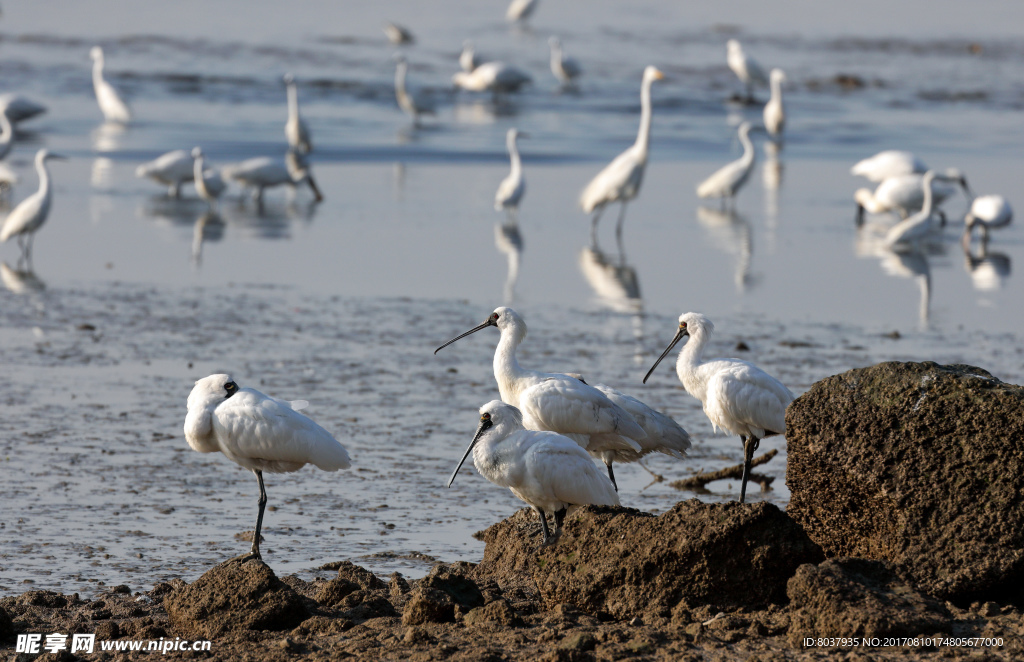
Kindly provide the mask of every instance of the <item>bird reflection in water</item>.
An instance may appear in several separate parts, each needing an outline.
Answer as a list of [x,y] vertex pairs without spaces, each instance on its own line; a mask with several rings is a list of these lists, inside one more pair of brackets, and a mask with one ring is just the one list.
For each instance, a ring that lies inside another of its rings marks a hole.
[[516,285],[518,278],[523,246],[523,240],[517,222],[513,219],[504,222],[495,223],[494,229],[495,235],[495,246],[499,252],[506,255],[508,263],[507,275],[503,293],[505,305],[510,305],[514,302]]
[[859,229],[855,250],[857,257],[878,259],[883,272],[890,276],[911,279],[917,283],[920,294],[918,310],[919,327],[923,330],[927,330],[930,320],[931,278],[929,259],[926,251],[940,255],[945,248],[940,244],[919,244],[912,247],[901,247],[895,250],[886,243],[884,236],[880,237],[876,233],[872,233],[870,224]]
[[116,152],[121,148],[124,137],[128,130],[127,126],[118,122],[104,122],[95,128],[91,135],[94,150],[101,153],[108,152]]
[[1011,272],[1011,257],[1003,252],[988,251],[987,242],[981,242],[979,254],[975,255],[968,244],[964,246],[964,267],[971,279],[974,289],[981,291],[996,291],[1001,289]]
[[753,245],[751,225],[743,215],[730,208],[722,209],[707,207],[698,207],[696,212],[697,220],[709,233],[713,244],[720,250],[735,257],[734,281],[737,292],[744,293],[756,285],[758,280],[751,272],[751,268]]
[[478,125],[493,124],[500,118],[511,118],[519,114],[519,104],[505,96],[489,100],[482,99],[460,100],[454,106],[454,118],[457,123]]
[[644,362],[643,347],[643,303],[637,273],[634,267],[628,264],[622,251],[615,257],[603,252],[595,242],[581,249],[579,260],[580,269],[585,279],[594,292],[598,303],[602,306],[615,312],[630,315],[634,340],[634,362],[640,364]]
[[202,262],[203,244],[208,241],[216,242],[221,240],[224,235],[225,222],[216,211],[207,211],[196,219],[193,230],[193,236],[191,250],[191,263],[195,269],[200,269]]
[[6,262],[0,264],[0,280],[6,289],[17,295],[38,293],[44,291],[46,287],[45,282],[38,277],[27,262],[19,260],[14,268],[10,267]]
[[770,253],[774,253],[779,214],[779,208],[778,197],[783,178],[784,166],[780,158],[782,148],[782,144],[773,140],[769,140],[764,143],[765,162],[762,167],[762,177],[764,193],[765,217],[767,230],[766,243],[766,250]]

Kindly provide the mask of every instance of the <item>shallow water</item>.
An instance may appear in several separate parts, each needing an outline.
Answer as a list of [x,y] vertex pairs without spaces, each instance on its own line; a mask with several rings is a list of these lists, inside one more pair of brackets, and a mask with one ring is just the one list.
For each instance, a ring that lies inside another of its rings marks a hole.
[[[194,379],[221,370],[276,397],[310,400],[308,413],[345,443],[356,461],[352,471],[329,474],[312,469],[267,478],[266,558],[277,571],[309,574],[325,562],[350,558],[379,572],[425,573],[432,560],[479,560],[483,546],[471,534],[510,514],[520,503],[466,468],[450,491],[443,485],[474,431],[477,407],[498,395],[489,369],[495,334],[476,334],[432,357],[436,345],[481,321],[497,304],[512,303],[531,326],[520,357],[525,366],[580,372],[628,392],[673,415],[696,439],[690,461],[651,458],[649,467],[669,480],[739,462],[739,440],[711,435],[710,424],[665,364],[645,387],[639,380],[673,334],[678,313],[704,311],[718,324],[713,353],[732,355],[742,339],[753,359],[799,393],[827,374],[890,359],[974,363],[1013,383],[1023,379],[1021,282],[1011,267],[1024,258],[1021,224],[994,233],[987,255],[965,255],[958,243],[963,196],[947,202],[952,224],[926,256],[879,251],[853,227],[851,162],[885,148],[910,148],[935,167],[959,166],[979,193],[1002,192],[1014,201],[1023,137],[1018,115],[1024,103],[1024,40],[1015,32],[1024,9],[993,3],[902,3],[909,23],[872,24],[870,14],[892,3],[769,15],[746,1],[684,10],[666,3],[543,3],[531,31],[510,31],[492,6],[450,1],[443,16],[419,3],[390,3],[388,15],[307,2],[301,15],[269,3],[178,4],[129,15],[118,2],[60,5],[61,25],[51,25],[55,2],[5,3],[0,35],[3,86],[46,102],[51,112],[28,123],[9,160],[22,176],[15,202],[34,190],[31,154],[44,145],[71,158],[51,165],[57,188],[52,215],[38,238],[33,272],[17,269],[14,245],[0,246],[3,431],[1,436],[0,591],[13,594],[28,587],[72,591],[125,582],[137,589],[176,575],[189,579],[248,545],[234,537],[253,525],[256,481],[222,456],[193,453],[180,435],[186,397]],[[315,206],[308,192],[270,192],[262,214],[233,194],[213,219],[189,188],[181,202],[133,175],[136,165],[169,150],[200,144],[216,165],[283,150],[285,70],[299,76],[301,108],[314,133],[314,171],[327,200]],[[733,215],[696,202],[694,184],[739,153],[732,136],[739,117],[760,115],[722,102],[737,89],[724,63],[724,40],[735,33],[761,61],[787,69],[788,144],[772,161],[758,144],[759,164]],[[672,79],[656,86],[652,154],[641,197],[628,209],[622,255],[614,243],[615,208],[601,221],[599,247],[589,246],[589,222],[574,203],[581,186],[636,135],[638,72],[653,61]],[[536,84],[507,103],[446,91],[461,41],[471,36],[481,51],[528,68]],[[407,23],[420,38],[408,51],[414,84],[434,87],[442,104],[438,118],[413,131],[393,103],[391,48],[378,29],[385,17]],[[87,53],[93,42],[105,45],[109,78],[126,91],[140,121],[122,132],[101,124],[91,94]],[[507,170],[503,133],[512,125],[532,133],[522,144],[529,190],[513,230],[491,208],[494,189]],[[634,465],[618,467],[623,504],[658,512],[688,497]],[[587,70],[578,94],[559,93],[546,68],[546,38],[555,31]],[[762,443],[784,453],[762,469],[777,479],[765,498],[785,505],[784,440]],[[700,499],[733,500],[739,486],[722,481]],[[860,76],[866,86],[847,90],[833,82],[838,74]]]

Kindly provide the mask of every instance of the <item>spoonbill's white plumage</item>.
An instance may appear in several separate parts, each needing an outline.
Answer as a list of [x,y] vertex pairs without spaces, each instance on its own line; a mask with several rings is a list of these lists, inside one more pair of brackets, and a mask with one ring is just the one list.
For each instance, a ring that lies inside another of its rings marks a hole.
[[[524,429],[521,411],[496,399],[480,408],[480,422],[477,432],[448,482],[450,488],[462,465],[471,453],[478,472],[494,484],[509,488],[515,496],[531,506],[541,519],[544,546],[558,539],[565,517],[576,507],[584,505],[620,505],[613,484],[595,466],[585,451],[571,439],[553,432]],[[547,513],[554,515],[555,531],[551,535],[547,522]]]
[[506,19],[511,22],[524,21],[529,18],[536,8],[539,0],[512,0],[507,8]]
[[388,22],[383,26],[383,30],[388,39],[391,43],[396,45],[411,44],[415,41],[414,37],[409,29],[393,22]]
[[487,62],[477,66],[471,71],[461,71],[455,73],[452,80],[454,85],[463,89],[477,92],[490,91],[496,94],[516,91],[521,87],[531,81],[531,77],[524,72],[510,65],[500,62]]
[[553,36],[549,38],[550,56],[550,67],[553,74],[563,85],[570,85],[582,74],[582,68],[576,59],[566,56],[563,51],[558,37]]
[[274,473],[293,472],[310,463],[327,472],[350,467],[350,459],[346,449],[323,428],[297,410],[308,404],[304,401],[289,402],[270,397],[250,388],[239,388],[229,374],[215,374],[197,381],[188,398],[184,432],[191,449],[205,453],[220,451],[231,460],[256,474],[259,485],[258,515],[249,558],[261,558],[259,547],[262,520],[267,499],[262,476],[263,471]]
[[132,114],[128,106],[123,100],[115,87],[105,80],[103,75],[104,61],[104,55],[102,49],[98,46],[94,46],[91,50],[90,55],[93,62],[93,82],[95,95],[100,109],[106,121],[124,124],[130,123]]
[[921,179],[921,193],[923,202],[921,210],[896,224],[887,233],[883,244],[890,248],[915,244],[926,238],[934,232],[936,223],[933,219],[934,203],[935,196],[932,187],[932,182],[937,172],[929,170]]
[[413,119],[413,123],[418,125],[420,116],[425,114],[430,115],[435,114],[436,106],[432,97],[423,93],[416,94],[410,93],[407,88],[407,79],[408,63],[402,55],[395,56],[396,65],[395,88],[397,102],[401,109]]
[[475,51],[472,40],[465,40],[459,59],[460,66],[464,72],[468,73],[473,71],[485,61]]
[[284,158],[262,157],[255,157],[234,165],[225,166],[222,170],[223,176],[236,181],[245,188],[253,189],[256,202],[262,202],[263,191],[267,188],[284,185],[294,188],[304,183],[309,185],[317,201],[321,201],[323,197],[313,178],[305,157],[293,150],[289,150]]
[[149,162],[139,165],[136,170],[136,176],[140,178],[149,178],[156,182],[168,187],[168,195],[176,198],[180,197],[181,184],[193,181],[194,177],[194,161],[190,153],[184,150],[175,150],[164,154]]
[[593,178],[580,194],[579,203],[584,212],[589,213],[593,212],[591,231],[592,244],[596,244],[596,227],[602,212],[608,203],[617,201],[622,204],[616,230],[621,246],[621,231],[627,202],[635,198],[639,192],[648,158],[651,120],[652,116],[651,99],[651,86],[654,81],[663,79],[664,75],[655,66],[647,66],[643,75],[641,89],[641,116],[637,138],[634,144],[619,155]]
[[47,107],[37,102],[15,93],[7,93],[0,96],[0,111],[7,115],[10,121],[15,124],[28,120],[47,111]]
[[784,73],[781,69],[775,68],[770,71],[770,85],[771,95],[763,110],[763,118],[766,129],[772,137],[778,137],[783,133],[786,119],[782,90],[782,84],[787,81]]
[[964,220],[965,224],[963,239],[964,243],[969,243],[974,227],[978,226],[981,230],[983,244],[988,242],[989,230],[1005,227],[1011,223],[1013,216],[1012,208],[1006,198],[1000,195],[986,195],[974,198]]
[[51,153],[46,149],[40,149],[35,156],[35,165],[39,179],[39,187],[37,191],[20,202],[8,215],[0,229],[0,242],[5,242],[12,237],[17,237],[24,259],[30,260],[34,235],[47,219],[52,201],[52,189],[50,175],[45,162],[50,159],[62,159],[66,157]]
[[525,428],[532,430],[546,430],[570,436],[592,454],[597,455],[605,451],[628,449],[639,453],[643,449],[638,442],[647,435],[627,412],[598,390],[569,375],[557,373],[545,373],[520,367],[515,355],[516,348],[526,336],[526,324],[515,311],[507,307],[499,307],[480,325],[443,344],[434,353],[466,336],[488,327],[498,328],[501,335],[494,357],[493,368],[502,401],[517,407],[522,412]]
[[715,198],[732,199],[749,178],[755,163],[755,152],[753,144],[749,137],[751,126],[750,122],[743,122],[739,128],[738,135],[744,151],[740,158],[722,167],[697,186],[697,195],[701,198]]
[[785,411],[794,396],[783,384],[753,364],[739,359],[729,358],[702,360],[703,351],[714,329],[713,323],[702,314],[690,312],[680,315],[677,333],[644,378],[645,383],[653,371],[683,337],[691,337],[679,354],[676,367],[677,374],[687,392],[702,402],[704,411],[715,429],[719,428],[740,436],[744,446],[744,468],[741,488],[740,503],[744,502],[751,461],[761,439],[767,436],[785,434]]
[[891,177],[914,174],[922,174],[928,169],[925,163],[908,151],[894,150],[886,150],[858,162],[851,169],[851,174],[864,177],[873,182],[881,182]]
[[507,133],[506,145],[510,156],[511,168],[509,175],[505,177],[499,185],[495,197],[495,211],[507,210],[510,215],[514,215],[526,188],[525,178],[523,174],[520,156],[517,147],[517,138],[527,135],[521,133],[515,128],[510,128]]
[[727,43],[727,63],[729,67],[744,85],[746,90],[746,99],[749,101],[753,99],[753,84],[768,85],[768,79],[763,69],[757,61],[746,53],[738,40],[730,39]]
[[[893,176],[882,181],[874,191],[864,188],[859,189],[853,194],[858,206],[856,220],[858,225],[862,224],[865,211],[875,214],[894,213],[905,219],[911,214],[921,209],[924,202],[922,183],[924,175],[911,173]],[[971,192],[965,176],[957,169],[951,168],[941,173],[936,173],[931,188],[935,205],[940,204],[956,191],[954,184],[959,184],[966,196],[971,197]]]
[[194,160],[193,173],[196,191],[200,197],[208,203],[211,209],[216,207],[217,200],[226,188],[226,184],[218,171],[205,168],[205,159],[201,148],[197,146],[192,150],[191,154]]
[[285,136],[291,148],[303,153],[309,153],[312,149],[310,131],[307,124],[300,115],[297,94],[297,88],[293,74],[288,73],[283,77],[287,90],[288,117],[285,126]]

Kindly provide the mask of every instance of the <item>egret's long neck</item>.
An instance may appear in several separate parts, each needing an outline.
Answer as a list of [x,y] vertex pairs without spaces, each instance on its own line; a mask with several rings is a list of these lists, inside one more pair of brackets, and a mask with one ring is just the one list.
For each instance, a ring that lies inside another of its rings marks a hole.
[[41,158],[37,158],[35,164],[39,179],[39,191],[45,199],[49,199],[51,195],[50,176],[45,161]]
[[202,184],[203,180],[204,158],[200,155],[194,159],[194,179],[197,186]]
[[102,57],[99,57],[94,60],[92,74],[94,87],[100,87],[104,82],[103,71],[104,65],[104,61]]
[[298,110],[297,91],[295,83],[292,82],[287,85],[287,96],[289,117],[298,117]]
[[517,147],[517,143],[515,137],[509,138],[507,147],[510,154],[511,166],[511,176],[518,176],[521,172],[521,162],[519,153]]
[[643,155],[646,156],[649,146],[650,129],[652,117],[651,98],[651,87],[653,79],[649,78],[645,78],[642,85],[641,94],[641,116],[638,134],[635,146],[641,150]]
[[[745,164],[749,164],[753,162],[755,157],[755,152],[753,144],[749,137],[749,131],[741,131],[739,134],[739,138],[743,147],[744,151],[741,159]],[[691,341],[688,345],[693,343]]]
[[396,69],[395,82],[396,93],[404,96],[407,94],[406,89],[406,85],[407,65],[404,63],[399,63]]
[[781,104],[782,98],[781,79],[773,76],[770,81],[771,95],[770,101],[773,101]]
[[923,179],[923,197],[922,214],[926,219],[931,216],[933,204],[932,177],[926,175]]
[[494,355],[493,368],[495,377],[502,400],[509,404],[518,405],[518,392],[517,383],[519,379],[525,375],[526,371],[520,367],[516,358],[515,351],[522,339],[523,334],[517,327],[510,327],[502,331],[500,339]]

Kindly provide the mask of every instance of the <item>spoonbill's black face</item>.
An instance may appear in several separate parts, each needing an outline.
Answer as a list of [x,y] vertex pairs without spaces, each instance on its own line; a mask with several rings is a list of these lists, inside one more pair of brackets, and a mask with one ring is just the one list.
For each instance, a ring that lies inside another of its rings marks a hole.
[[226,393],[225,399],[229,398],[233,395],[238,391],[238,387],[236,383],[232,381],[230,381],[225,384],[224,389]]

